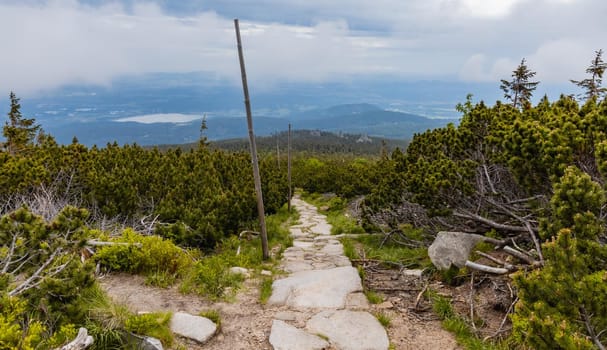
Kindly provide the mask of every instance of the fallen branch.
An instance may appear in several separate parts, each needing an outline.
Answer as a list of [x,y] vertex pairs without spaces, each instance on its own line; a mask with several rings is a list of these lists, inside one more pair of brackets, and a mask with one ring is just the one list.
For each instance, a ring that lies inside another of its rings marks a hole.
[[506,268],[499,268],[481,264],[477,263],[467,260],[465,264],[465,266],[471,269],[483,272],[494,274],[501,274],[499,275],[511,273],[509,272],[512,272]]
[[85,245],[94,246],[116,246],[118,245],[129,246],[133,245],[139,248],[143,247],[141,243],[136,243],[116,242],[101,241],[93,240],[87,240]]
[[488,259],[497,264],[502,265],[502,266],[510,271],[512,271],[516,270],[516,267],[513,265],[505,262],[488,254],[482,252],[477,250],[476,253],[477,254]]
[[518,232],[528,232],[526,227],[509,225],[498,223],[494,221],[473,213],[465,213],[453,212],[453,216],[457,217],[471,220],[475,220],[496,229],[507,231]]
[[88,335],[88,332],[86,328],[80,328],[77,337],[71,342],[60,348],[54,350],[77,350],[84,349],[88,347],[94,343],[93,337]]
[[421,301],[423,295],[426,291],[429,285],[429,281],[427,281],[422,290],[418,293],[414,307],[415,310],[419,310],[419,305]]

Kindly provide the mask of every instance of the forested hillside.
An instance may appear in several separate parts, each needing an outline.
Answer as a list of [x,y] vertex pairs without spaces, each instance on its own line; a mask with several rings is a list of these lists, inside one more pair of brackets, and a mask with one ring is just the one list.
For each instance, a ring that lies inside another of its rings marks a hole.
[[[302,153],[323,155],[338,154],[346,154],[362,156],[379,156],[382,151],[390,151],[396,148],[405,149],[409,140],[387,139],[361,134],[349,134],[345,133],[339,134],[317,130],[293,130],[291,137],[291,150],[296,153]],[[288,132],[284,131],[271,136],[256,136],[257,149],[263,153],[273,153],[278,156],[286,156],[288,148]],[[244,138],[213,141],[208,142],[211,148],[235,152],[248,152],[249,146],[249,140]],[[184,150],[196,148],[197,143],[178,145],[160,145],[157,149],[164,150],[178,147]]]

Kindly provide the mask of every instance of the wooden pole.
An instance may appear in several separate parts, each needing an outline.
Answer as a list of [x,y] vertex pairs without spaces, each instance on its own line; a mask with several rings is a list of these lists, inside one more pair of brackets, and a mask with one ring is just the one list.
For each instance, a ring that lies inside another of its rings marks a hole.
[[257,201],[258,214],[261,228],[260,234],[261,238],[263,258],[265,260],[269,258],[267,234],[265,220],[265,214],[259,169],[256,146],[255,138],[253,130],[252,116],[245,67],[244,59],[241,41],[238,19],[234,19],[238,50],[244,96],[244,102],[246,111],[250,146],[251,157]]
[[279,140],[280,136],[278,132],[276,132],[276,143],[277,161],[278,169],[280,172],[280,153]]
[[291,178],[291,124],[289,124],[288,127],[288,146],[287,144],[288,152],[288,165],[287,163],[288,171],[288,211],[290,214],[291,210],[291,199],[292,195]]

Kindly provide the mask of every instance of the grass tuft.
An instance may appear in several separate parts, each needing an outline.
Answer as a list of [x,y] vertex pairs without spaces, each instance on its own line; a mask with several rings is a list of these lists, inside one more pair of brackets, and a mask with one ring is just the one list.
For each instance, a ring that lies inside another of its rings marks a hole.
[[198,316],[204,317],[210,320],[214,323],[216,324],[218,331],[221,327],[221,317],[220,312],[214,309],[208,309],[210,310],[201,311]]
[[260,285],[260,302],[265,305],[271,296],[272,292],[272,286],[273,282],[272,278],[266,277],[268,278],[263,278]]
[[366,296],[370,304],[378,304],[384,301],[383,297],[379,294],[373,291],[369,290],[368,290],[363,293],[366,295]]
[[385,328],[386,328],[390,327],[391,323],[391,317],[387,314],[383,312],[379,312],[375,314],[375,316],[381,325]]

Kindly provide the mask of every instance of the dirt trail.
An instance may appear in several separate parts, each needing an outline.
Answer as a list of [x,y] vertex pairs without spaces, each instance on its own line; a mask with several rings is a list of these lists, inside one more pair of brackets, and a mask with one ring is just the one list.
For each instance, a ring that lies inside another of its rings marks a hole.
[[[182,311],[194,314],[210,309],[218,310],[222,319],[221,331],[207,343],[203,345],[181,342],[189,349],[228,350],[261,349],[272,349],[269,340],[273,319],[294,316],[287,321],[298,327],[304,327],[307,320],[315,314],[316,310],[303,310],[293,313],[286,305],[262,305],[259,301],[259,280],[255,279],[248,280],[232,302],[211,302],[194,295],[181,295],[176,286],[166,289],[145,286],[143,277],[124,274],[113,274],[102,277],[100,281],[103,287],[115,301],[125,304],[134,312],[157,311]],[[390,342],[396,349],[458,349],[453,335],[441,328],[440,323],[429,315],[421,316],[409,311],[409,307],[415,304],[416,293],[401,292],[388,294],[384,303],[377,305],[370,305],[367,311],[373,314],[380,312],[390,316],[391,324],[387,331]],[[303,227],[313,226],[317,229],[326,230],[330,228],[314,208],[302,202],[308,210],[313,210],[314,222],[303,222],[307,219],[303,216],[299,224],[291,228],[296,233]],[[289,266],[286,262],[289,258],[288,253],[283,259],[283,267]]]

